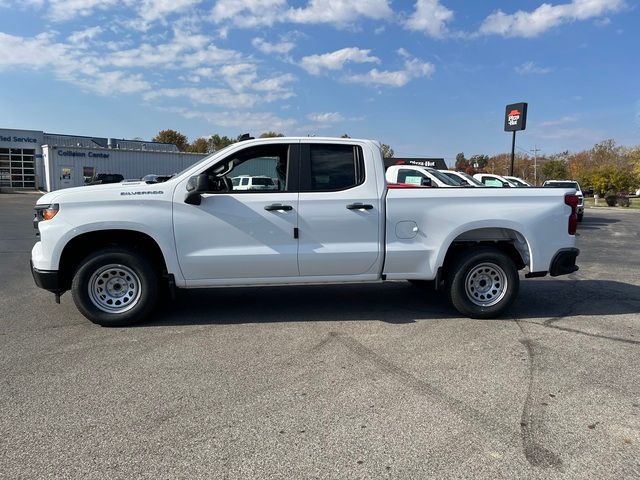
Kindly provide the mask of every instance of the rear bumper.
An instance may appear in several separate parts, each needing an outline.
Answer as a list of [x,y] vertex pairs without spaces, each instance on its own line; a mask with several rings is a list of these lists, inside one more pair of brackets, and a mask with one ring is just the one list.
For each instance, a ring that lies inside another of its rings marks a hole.
[[32,275],[34,279],[35,284],[39,287],[54,293],[60,293],[65,290],[61,286],[60,276],[58,271],[39,270],[33,266],[33,261],[30,261],[30,266]]
[[568,249],[563,249],[557,252],[552,261],[549,272],[551,276],[558,276],[572,273],[578,270],[579,268],[576,264],[576,260],[580,250],[576,248],[566,248]]

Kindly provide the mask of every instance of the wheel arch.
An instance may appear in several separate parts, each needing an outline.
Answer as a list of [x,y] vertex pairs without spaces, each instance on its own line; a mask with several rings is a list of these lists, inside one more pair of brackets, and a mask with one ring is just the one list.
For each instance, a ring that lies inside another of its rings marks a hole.
[[164,255],[157,241],[147,233],[130,229],[109,229],[82,233],[70,239],[64,247],[61,253],[58,269],[60,273],[61,285],[65,290],[70,288],[74,274],[81,262],[92,253],[100,249],[108,247],[125,247],[140,253],[148,257],[159,274],[164,275],[167,271],[167,263]]
[[445,253],[440,264],[443,270],[446,274],[448,268],[461,251],[481,245],[493,247],[503,252],[513,260],[518,270],[522,269],[530,265],[531,259],[531,249],[529,243],[524,235],[514,228],[508,227],[479,227],[470,229],[460,232],[456,232],[449,242]]

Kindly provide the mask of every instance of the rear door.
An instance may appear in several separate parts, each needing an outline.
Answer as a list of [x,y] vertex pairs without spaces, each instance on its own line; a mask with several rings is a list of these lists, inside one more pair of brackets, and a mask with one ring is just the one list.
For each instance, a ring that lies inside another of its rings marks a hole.
[[380,248],[381,195],[377,190],[374,171],[365,172],[364,152],[360,145],[331,144],[331,143],[301,143],[299,214],[299,240],[298,263],[301,276],[361,276],[373,273],[377,274],[378,262],[381,255]]

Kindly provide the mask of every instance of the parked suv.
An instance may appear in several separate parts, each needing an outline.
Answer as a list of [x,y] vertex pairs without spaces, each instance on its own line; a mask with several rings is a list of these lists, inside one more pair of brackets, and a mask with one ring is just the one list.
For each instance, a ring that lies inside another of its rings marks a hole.
[[577,181],[569,180],[548,180],[543,183],[543,187],[562,188],[572,188],[576,189],[576,194],[578,197],[579,201],[577,209],[577,213],[578,221],[582,221],[584,212],[584,196],[580,186]]

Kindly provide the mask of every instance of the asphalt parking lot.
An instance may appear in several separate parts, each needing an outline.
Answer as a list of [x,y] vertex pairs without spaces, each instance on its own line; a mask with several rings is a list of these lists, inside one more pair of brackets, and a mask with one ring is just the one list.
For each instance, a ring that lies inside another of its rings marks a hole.
[[57,306],[52,295],[35,287],[27,264],[35,237],[31,222],[36,194],[0,194],[0,478],[379,478],[640,478],[640,212],[589,208],[579,229],[580,271],[567,277],[524,280],[510,316],[499,320],[471,320],[459,317],[436,293],[426,293],[404,282],[370,285],[224,289],[184,292],[176,303],[160,310],[150,322],[136,327],[111,329],[94,326],[77,312],[68,293]]

